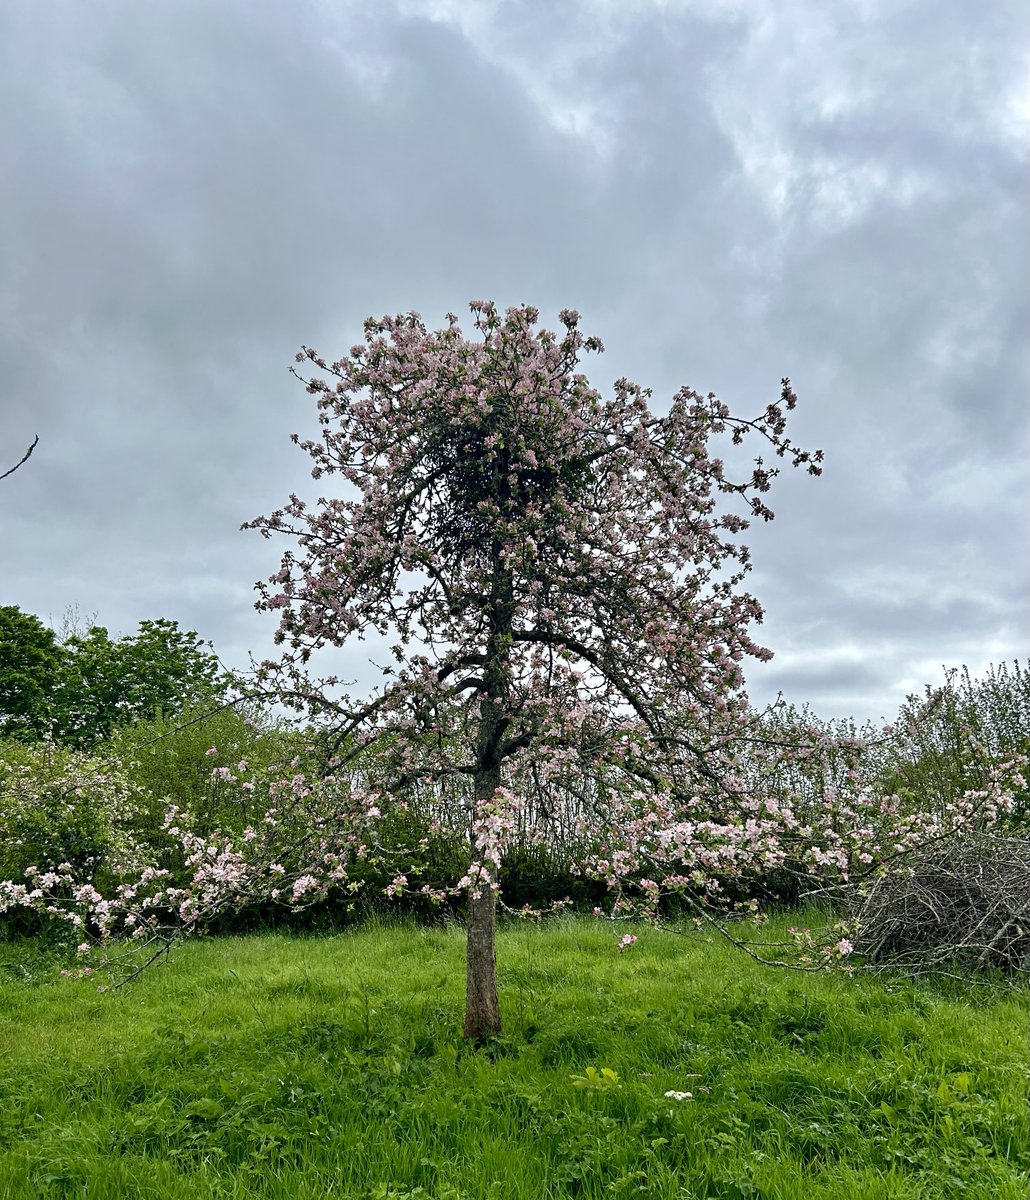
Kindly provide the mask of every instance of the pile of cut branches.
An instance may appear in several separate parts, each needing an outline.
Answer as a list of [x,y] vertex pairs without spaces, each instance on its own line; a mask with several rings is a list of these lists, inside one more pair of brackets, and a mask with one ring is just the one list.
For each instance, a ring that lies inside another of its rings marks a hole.
[[856,952],[870,962],[917,974],[948,973],[949,968],[1000,970],[1009,975],[1030,976],[1030,838],[1005,836],[980,831],[957,834],[927,846],[889,866],[850,898],[849,915],[857,924],[852,939]]

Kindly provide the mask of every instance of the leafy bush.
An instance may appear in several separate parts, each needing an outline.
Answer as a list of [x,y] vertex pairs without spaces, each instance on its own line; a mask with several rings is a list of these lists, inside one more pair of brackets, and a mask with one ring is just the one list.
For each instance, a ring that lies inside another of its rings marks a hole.
[[283,723],[277,723],[255,710],[223,709],[213,712],[203,706],[172,715],[161,714],[114,731],[104,751],[132,776],[147,799],[148,831],[157,839],[164,810],[169,802],[195,817],[199,833],[221,828],[236,833],[261,815],[246,788],[225,786],[212,771],[216,768],[261,775],[301,753],[305,742],[302,733]]
[[[942,811],[964,790],[982,787],[993,764],[1030,753],[1030,672],[1016,660],[1012,665],[991,666],[983,677],[973,678],[967,667],[947,671],[945,687],[935,690],[927,687],[925,698],[909,697],[894,726],[894,735],[883,757],[882,774],[884,791],[898,793],[906,804]],[[1014,793],[1014,806],[1008,823],[1024,827],[1030,819],[1030,793],[1024,785]]]

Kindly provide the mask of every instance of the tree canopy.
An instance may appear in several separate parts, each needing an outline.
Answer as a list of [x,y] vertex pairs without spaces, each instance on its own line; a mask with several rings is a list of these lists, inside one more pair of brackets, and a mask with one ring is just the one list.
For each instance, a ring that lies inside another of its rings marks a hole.
[[53,719],[54,701],[64,657],[53,631],[37,617],[14,606],[0,606],[0,736],[34,740],[44,736]]
[[77,747],[90,747],[117,728],[161,712],[172,714],[190,706],[217,701],[226,691],[227,679],[213,652],[194,630],[182,630],[173,619],[141,620],[135,633],[113,640],[104,626],[94,625],[60,638],[37,617],[12,606],[0,608],[0,732],[31,741],[46,737]]

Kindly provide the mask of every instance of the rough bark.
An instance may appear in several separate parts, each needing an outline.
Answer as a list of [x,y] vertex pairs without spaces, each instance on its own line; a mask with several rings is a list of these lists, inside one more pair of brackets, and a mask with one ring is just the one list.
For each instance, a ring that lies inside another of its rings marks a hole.
[[495,945],[496,911],[496,892],[492,886],[483,888],[478,898],[470,898],[468,905],[466,1005],[464,1028],[464,1038],[476,1042],[481,1042],[500,1033],[501,1025],[497,991]]

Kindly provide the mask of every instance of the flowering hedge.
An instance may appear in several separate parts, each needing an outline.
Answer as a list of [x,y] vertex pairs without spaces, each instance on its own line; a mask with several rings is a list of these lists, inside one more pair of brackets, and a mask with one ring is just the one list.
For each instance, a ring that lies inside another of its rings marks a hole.
[[151,849],[140,842],[137,831],[146,809],[144,793],[118,765],[49,743],[26,744],[9,741],[0,743],[0,879],[6,880],[6,911],[20,915],[20,921],[7,921],[8,928],[37,932],[58,917],[78,924],[66,906],[68,881],[87,881],[109,891],[120,877],[140,871],[151,858]]
[[[364,891],[434,906],[456,902],[504,870],[507,855],[517,853],[527,794],[513,780],[477,809],[475,824],[464,833],[440,819],[424,824],[421,815],[433,815],[424,796],[398,802],[411,818],[407,823],[382,810],[373,773],[315,777],[296,758],[287,771],[256,773],[242,762],[210,768],[211,784],[223,806],[244,796],[260,817],[237,831],[206,829],[197,814],[171,804],[164,812],[159,839],[142,840],[136,831],[142,809],[138,787],[111,765],[52,747],[21,747],[0,766],[4,806],[0,842],[5,879],[0,882],[0,911],[65,922],[84,958],[100,954],[115,974],[130,975],[181,938],[231,918],[246,906],[274,904],[293,914],[329,899],[347,905]],[[564,809],[578,840],[563,865],[602,898],[593,911],[605,917],[654,916],[671,897],[709,915],[751,891],[769,872],[789,869],[812,886],[834,887],[865,877],[934,841],[995,827],[1013,810],[1012,788],[1026,787],[1019,760],[985,767],[983,784],[930,811],[907,810],[898,797],[879,794],[861,777],[862,745],[824,735],[809,746],[807,788],[800,787],[794,757],[788,780],[797,791],[789,801],[776,754],[765,747],[748,769],[763,774],[765,791],[750,793],[741,778],[738,811],[698,812],[696,821],[663,823],[662,797],[642,795],[619,813],[619,845],[613,849],[603,826],[592,827],[582,799],[552,787],[551,800]],[[836,935],[813,960],[811,938],[797,942],[802,959],[818,962],[850,954],[852,941]],[[458,842],[451,878],[422,881],[433,854]],[[442,799],[435,816],[445,818],[448,806]]]

